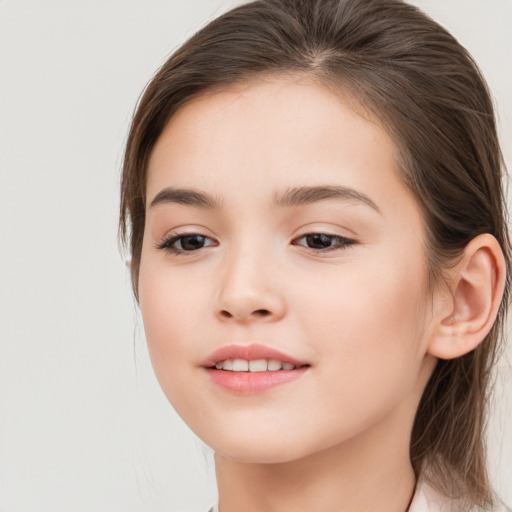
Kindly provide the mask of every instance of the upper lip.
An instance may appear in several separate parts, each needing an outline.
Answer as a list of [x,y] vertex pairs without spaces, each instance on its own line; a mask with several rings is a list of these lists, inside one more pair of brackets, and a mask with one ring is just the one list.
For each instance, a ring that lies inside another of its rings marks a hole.
[[208,368],[215,366],[217,362],[224,361],[230,359],[256,360],[261,359],[269,359],[278,360],[284,363],[290,363],[297,367],[307,365],[307,362],[298,360],[286,354],[267,346],[258,344],[242,345],[232,344],[220,348],[211,353],[200,365]]

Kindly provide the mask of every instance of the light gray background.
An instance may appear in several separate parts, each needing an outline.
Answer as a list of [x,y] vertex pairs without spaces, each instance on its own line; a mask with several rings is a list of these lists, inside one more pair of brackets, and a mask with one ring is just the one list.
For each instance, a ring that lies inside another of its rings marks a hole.
[[[117,248],[118,179],[123,145],[132,109],[146,82],[171,51],[213,16],[238,3],[233,0],[0,0],[0,512],[59,512],[204,511],[216,498],[211,454],[194,438],[163,397],[149,364],[139,315],[132,303],[128,275]],[[420,5],[451,30],[473,53],[489,82],[500,114],[500,130],[509,167],[512,155],[512,0],[417,0]],[[498,412],[492,417],[490,443],[494,481],[507,502],[512,503],[512,384],[510,368],[504,359],[498,384]]]

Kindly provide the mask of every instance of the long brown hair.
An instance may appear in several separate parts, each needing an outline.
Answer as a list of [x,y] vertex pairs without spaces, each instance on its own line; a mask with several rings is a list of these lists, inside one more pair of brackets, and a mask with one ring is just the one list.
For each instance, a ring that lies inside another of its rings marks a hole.
[[[499,241],[510,269],[510,248],[506,220],[502,175],[504,167],[497,136],[493,108],[485,82],[471,56],[448,32],[416,8],[399,0],[256,0],[233,9],[208,24],[173,54],[158,72],[139,101],[126,146],[121,191],[120,236],[131,252],[133,290],[138,299],[138,278],[145,219],[145,195],[147,164],[153,147],[170,117],[187,102],[201,94],[266,75],[295,74],[306,75],[333,89],[348,93],[381,121],[393,137],[401,156],[400,175],[423,209],[427,232],[426,249],[429,260],[432,287],[442,282],[444,269],[476,235],[490,233]],[[414,469],[447,495],[464,497],[469,503],[487,507],[493,504],[493,496],[487,473],[484,440],[486,414],[493,367],[496,360],[508,302],[509,279],[495,326],[476,350],[456,359],[439,361],[427,386],[418,409],[411,438],[410,455]]]

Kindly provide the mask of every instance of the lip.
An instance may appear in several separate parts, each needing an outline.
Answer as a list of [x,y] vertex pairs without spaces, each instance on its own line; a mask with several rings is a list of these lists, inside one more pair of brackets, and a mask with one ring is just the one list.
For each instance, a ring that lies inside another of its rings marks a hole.
[[301,361],[277,350],[264,345],[257,344],[245,345],[239,345],[233,344],[221,348],[215,351],[206,358],[200,365],[207,368],[213,368],[217,362],[229,359],[242,359],[246,360],[273,359],[292,364],[297,367],[308,365],[307,361]]
[[292,370],[287,370],[256,372],[237,372],[213,369],[209,367],[205,369],[211,381],[222,389],[236,395],[256,395],[293,381],[297,380],[309,370],[310,366],[303,366]]
[[[213,352],[202,364],[211,381],[225,391],[238,395],[255,395],[293,381],[299,378],[307,372],[310,366],[307,362],[301,361],[279,351],[263,345],[253,344],[251,345],[231,345],[223,347]],[[297,367],[292,370],[286,370],[255,372],[238,372],[215,369],[215,363],[228,359],[243,359],[247,360],[268,359],[273,359],[292,364]]]

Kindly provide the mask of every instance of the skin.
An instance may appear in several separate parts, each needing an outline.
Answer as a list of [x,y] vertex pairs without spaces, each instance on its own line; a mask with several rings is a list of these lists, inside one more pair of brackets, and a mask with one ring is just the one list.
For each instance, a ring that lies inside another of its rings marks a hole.
[[[273,78],[202,96],[183,107],[173,116],[156,144],[149,165],[146,221],[139,281],[140,304],[151,358],[157,377],[168,399],[193,431],[214,449],[221,512],[341,510],[386,512],[406,510],[414,491],[415,479],[409,459],[410,432],[420,397],[437,360],[428,351],[441,316],[446,314],[447,295],[428,291],[423,219],[417,201],[397,177],[397,147],[379,123],[320,86],[310,82]],[[241,397],[213,385],[201,363],[215,350],[232,343],[266,345],[308,362],[309,368],[299,379],[260,394]],[[374,203],[354,197],[337,198],[290,206],[275,205],[274,198],[290,188],[325,185],[349,188]],[[208,194],[219,206],[209,208],[165,202],[150,206],[154,198],[166,187],[194,189]],[[157,247],[171,235],[195,233],[208,237],[204,247],[176,254]],[[351,239],[351,244],[335,245],[329,251],[308,247],[308,233],[323,233]]]

